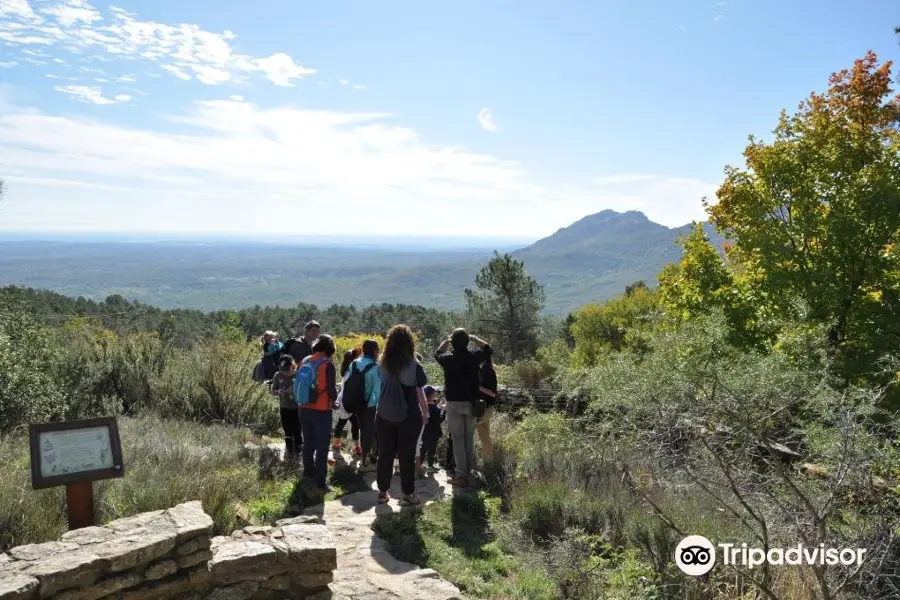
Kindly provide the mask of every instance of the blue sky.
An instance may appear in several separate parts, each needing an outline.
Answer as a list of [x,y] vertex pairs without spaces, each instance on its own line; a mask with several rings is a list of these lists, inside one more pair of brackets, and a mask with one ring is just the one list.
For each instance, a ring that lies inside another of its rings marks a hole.
[[702,217],[701,197],[714,194],[726,163],[739,163],[748,133],[767,136],[782,108],[792,109],[811,91],[825,89],[828,75],[872,49],[883,59],[896,59],[900,8],[894,0],[844,2],[815,0],[459,1],[170,1],[0,0],[0,174],[9,190],[0,210],[0,231],[152,231],[352,235],[360,233],[540,237],[600,209],[641,210],[653,220],[674,227]]

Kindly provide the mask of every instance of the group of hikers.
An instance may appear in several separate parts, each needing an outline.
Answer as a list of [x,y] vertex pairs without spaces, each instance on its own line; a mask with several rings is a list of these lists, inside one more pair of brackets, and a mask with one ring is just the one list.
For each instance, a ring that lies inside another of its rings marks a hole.
[[[323,490],[328,490],[326,479],[330,450],[340,451],[346,424],[351,424],[352,452],[358,459],[360,472],[376,472],[379,503],[387,503],[396,458],[399,467],[403,505],[419,504],[414,481],[435,470],[437,447],[446,420],[449,437],[443,468],[453,475],[449,482],[456,487],[474,487],[476,483],[474,436],[477,431],[486,463],[493,457],[489,428],[497,391],[497,377],[491,361],[493,350],[489,344],[460,327],[437,347],[434,357],[444,372],[444,403],[438,404],[438,390],[429,383],[411,329],[402,323],[389,329],[383,350],[374,339],[344,353],[339,370],[332,361],[337,349],[332,335],[322,334],[320,324],[313,320],[305,324],[303,334],[282,343],[275,331],[267,331],[261,338],[263,357],[254,370],[253,379],[268,384],[272,395],[278,397],[288,459],[302,458],[303,475]],[[469,351],[470,343],[477,347]]]

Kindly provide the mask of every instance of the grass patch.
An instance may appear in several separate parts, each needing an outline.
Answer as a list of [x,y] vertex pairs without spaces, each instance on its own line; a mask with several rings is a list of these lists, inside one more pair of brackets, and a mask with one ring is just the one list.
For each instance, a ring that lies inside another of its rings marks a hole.
[[[257,460],[240,456],[242,447],[246,441],[257,441],[249,430],[143,417],[139,418],[119,418],[126,474],[125,478],[96,482],[94,488],[97,519],[102,523],[143,512],[169,508],[181,502],[201,499],[205,511],[213,518],[215,535],[227,534],[243,525],[238,509],[242,505],[252,507],[251,513],[264,520],[289,513],[292,506],[290,491],[296,487],[297,473],[279,468],[270,479],[261,477]],[[19,545],[55,540],[67,530],[64,487],[32,491],[27,436],[0,437],[0,552]],[[335,494],[350,489],[348,485],[335,490]]]
[[467,593],[480,598],[538,600],[556,600],[557,589],[540,569],[528,567],[521,557],[505,552],[494,535],[492,525],[500,519],[500,499],[481,493],[455,496],[452,500],[430,504],[421,510],[401,513],[379,518],[374,525],[375,532],[390,544],[392,554],[399,559],[424,567],[432,568]]

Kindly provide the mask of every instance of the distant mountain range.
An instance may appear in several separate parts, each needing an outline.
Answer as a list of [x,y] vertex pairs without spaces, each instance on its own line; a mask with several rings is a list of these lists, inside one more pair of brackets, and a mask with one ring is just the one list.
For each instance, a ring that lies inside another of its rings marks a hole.
[[[463,308],[463,289],[474,286],[474,277],[492,254],[486,249],[445,248],[422,252],[396,245],[391,250],[372,247],[324,245],[319,247],[219,241],[190,242],[42,241],[0,241],[0,285],[19,285],[99,299],[114,293],[164,308],[233,309],[256,305],[292,306],[302,301],[324,306],[341,303],[362,306],[384,302],[416,304],[450,310]],[[621,293],[627,284],[642,279],[652,286],[664,264],[680,259],[676,238],[690,230],[690,225],[673,229],[653,222],[640,212],[617,213],[607,210],[582,219],[544,239],[511,252],[547,290],[547,312],[561,315],[589,302],[600,301]],[[705,229],[717,248],[723,241],[708,224]]]

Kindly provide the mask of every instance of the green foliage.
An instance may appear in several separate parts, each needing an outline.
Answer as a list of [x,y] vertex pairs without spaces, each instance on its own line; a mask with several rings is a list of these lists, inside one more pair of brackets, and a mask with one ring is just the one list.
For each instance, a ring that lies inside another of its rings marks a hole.
[[62,418],[66,415],[71,398],[64,382],[57,378],[54,364],[58,352],[53,343],[53,337],[47,329],[39,326],[23,313],[11,305],[0,303],[0,432],[6,432],[25,427],[30,423]]
[[807,308],[810,322],[827,326],[827,338],[848,383],[860,383],[872,377],[872,367],[882,354],[893,349],[900,332],[900,135],[897,129],[898,101],[892,92],[890,63],[879,64],[871,52],[849,69],[832,75],[827,93],[811,95],[793,115],[782,113],[771,144],[752,139],[745,151],[746,169],[728,167],[725,181],[717,192],[718,204],[707,207],[717,227],[734,239],[733,257],[744,269],[741,279],[756,301],[783,317],[794,317],[798,298]]
[[632,352],[640,355],[647,350],[647,337],[659,319],[659,293],[650,290],[641,282],[627,288],[625,295],[609,300],[603,304],[590,304],[580,309],[574,314],[570,329],[575,348],[572,357],[574,366],[586,366],[596,364],[612,352]]
[[497,351],[498,360],[517,359],[533,354],[537,347],[537,339],[541,325],[540,312],[543,308],[545,299],[543,288],[532,278],[527,275],[523,262],[515,260],[508,254],[501,256],[496,251],[494,257],[480,272],[475,279],[477,290],[466,289],[465,294],[469,319],[475,324],[475,330],[490,341]]
[[[154,418],[119,418],[126,474],[125,478],[95,483],[95,502],[100,523],[146,511],[165,509],[181,502],[202,499],[204,510],[213,518],[215,535],[228,534],[237,527],[236,503],[251,500],[262,492],[257,466],[253,460],[238,458],[242,444],[250,438],[247,432],[237,429],[164,421]],[[17,545],[55,540],[66,531],[64,488],[31,491],[27,436],[0,436],[0,552]]]

